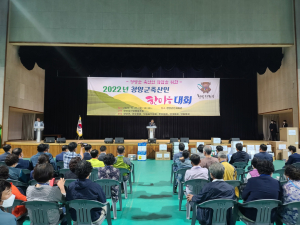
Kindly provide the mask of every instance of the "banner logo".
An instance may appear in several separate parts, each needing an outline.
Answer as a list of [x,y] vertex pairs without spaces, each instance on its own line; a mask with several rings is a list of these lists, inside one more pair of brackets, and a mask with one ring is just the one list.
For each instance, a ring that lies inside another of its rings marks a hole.
[[204,93],[208,93],[212,90],[211,89],[209,86],[212,84],[209,82],[202,82],[202,83],[197,85],[198,88]]

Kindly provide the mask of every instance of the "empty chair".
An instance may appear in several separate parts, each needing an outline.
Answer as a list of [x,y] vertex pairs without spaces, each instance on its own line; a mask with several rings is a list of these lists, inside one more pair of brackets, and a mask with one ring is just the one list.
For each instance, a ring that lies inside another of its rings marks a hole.
[[107,210],[106,211],[106,217],[108,225],[112,225],[110,211],[110,206],[109,202],[103,203],[97,201],[87,200],[71,200],[73,201],[66,202],[66,207],[68,212],[70,208],[76,210],[76,215],[77,225],[89,225],[93,222],[91,216],[91,209],[97,208],[101,208],[105,206],[106,206]]
[[119,186],[118,199],[119,201],[120,211],[122,211],[122,203],[121,190],[121,186],[119,182],[115,180],[109,179],[103,179],[99,180],[94,181],[99,184],[102,188],[106,196],[106,199],[111,199],[112,203],[113,212],[114,216],[114,219],[117,219],[117,211],[116,202],[113,198],[112,193],[112,187],[115,186]]
[[[197,207],[204,208],[208,208],[213,210],[212,219],[212,225],[227,225],[227,213],[228,209],[233,208],[231,215],[233,217],[235,212],[234,208],[236,208],[236,202],[235,200],[227,199],[218,199],[214,200],[210,200],[197,205],[195,206]],[[193,215],[191,225],[195,225],[197,217],[197,212],[196,207],[193,211]],[[235,219],[234,218],[230,218],[233,219]]]
[[242,181],[240,182],[244,183],[245,173],[244,169],[240,168],[236,168],[237,174],[237,180]]
[[[128,170],[123,168],[118,168],[120,171],[120,176],[119,181],[123,183],[125,196],[126,200],[128,196],[127,182],[129,182],[130,188],[130,195],[132,192],[132,185],[130,173],[132,173]],[[128,179],[129,180],[124,181],[124,174],[129,174]]]
[[98,178],[98,168],[93,168],[91,175],[89,179],[93,181],[96,181]]
[[280,183],[282,181],[286,181],[287,180],[284,174],[285,173],[285,169],[278,169],[280,170],[275,170],[273,174],[274,175],[275,174],[279,174],[280,175],[279,178]]
[[[48,219],[48,215],[47,211],[55,209],[55,210],[59,210],[59,204],[57,203],[42,201],[31,201],[29,202],[24,202],[24,204],[28,210],[30,210],[28,214],[29,216],[30,221],[32,224],[33,225],[49,225],[50,223]],[[57,225],[61,223],[65,217],[64,215],[61,215],[58,222],[57,221]]]
[[[281,203],[282,202],[278,200],[274,200],[264,199],[263,200],[259,200],[251,201],[246,203],[240,204],[242,203],[238,203],[238,205],[244,208],[253,208],[257,209],[257,213],[255,223],[253,224],[262,225],[268,225],[272,224],[271,219],[271,214],[273,209],[278,207]],[[243,216],[239,218],[246,224],[252,224],[254,223],[245,217]]]

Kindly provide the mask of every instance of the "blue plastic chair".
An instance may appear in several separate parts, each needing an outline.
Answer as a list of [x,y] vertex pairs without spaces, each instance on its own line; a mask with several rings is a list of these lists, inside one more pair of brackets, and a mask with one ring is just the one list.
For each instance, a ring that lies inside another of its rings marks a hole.
[[185,174],[187,170],[192,169],[190,168],[182,168],[184,169],[180,169],[174,173],[173,191],[173,193],[174,195],[176,191],[175,188],[176,182],[177,180],[179,190],[178,195],[178,199],[180,199],[180,192],[182,188],[181,189],[181,184],[182,186],[183,182],[178,180],[176,177],[178,177],[178,175],[182,175],[181,176],[184,181]]
[[[130,194],[132,194],[132,188],[131,175],[131,171],[128,170],[124,168],[117,168],[121,171],[120,172],[119,182],[122,182],[124,187],[125,199],[129,198],[128,197],[127,181],[128,183],[129,181],[130,189]],[[124,181],[123,173],[124,174],[128,174],[128,180],[126,181]]]

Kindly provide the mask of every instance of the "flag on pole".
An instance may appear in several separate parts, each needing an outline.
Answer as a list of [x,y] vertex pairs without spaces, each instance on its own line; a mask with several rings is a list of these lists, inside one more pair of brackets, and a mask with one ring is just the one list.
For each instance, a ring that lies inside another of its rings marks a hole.
[[77,133],[80,138],[82,135],[82,127],[81,118],[79,115],[79,118],[77,128]]

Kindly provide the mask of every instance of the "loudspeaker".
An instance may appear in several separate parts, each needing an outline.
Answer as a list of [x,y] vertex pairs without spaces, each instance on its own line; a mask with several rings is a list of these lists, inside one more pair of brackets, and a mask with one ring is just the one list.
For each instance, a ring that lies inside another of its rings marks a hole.
[[180,140],[180,142],[184,142],[189,143],[189,138],[187,137],[181,137]]
[[47,137],[44,139],[44,143],[55,143],[55,137]]
[[124,137],[115,137],[115,143],[124,143]]
[[104,142],[107,143],[113,143],[113,138],[105,138]]
[[230,145],[231,141],[240,141],[240,138],[231,138],[230,137],[229,142]]
[[148,143],[156,143],[156,138],[149,138],[148,141]]
[[170,143],[178,142],[178,138],[170,138]]
[[66,138],[57,138],[56,143],[66,143]]

